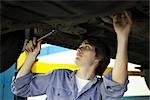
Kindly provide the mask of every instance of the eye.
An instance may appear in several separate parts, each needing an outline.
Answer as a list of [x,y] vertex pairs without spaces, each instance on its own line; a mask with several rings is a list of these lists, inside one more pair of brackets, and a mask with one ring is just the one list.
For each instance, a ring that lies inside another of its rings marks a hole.
[[90,47],[89,46],[85,46],[85,49],[90,49]]
[[82,44],[78,47],[81,48],[83,48],[87,50],[92,50],[93,47],[91,45],[87,44]]

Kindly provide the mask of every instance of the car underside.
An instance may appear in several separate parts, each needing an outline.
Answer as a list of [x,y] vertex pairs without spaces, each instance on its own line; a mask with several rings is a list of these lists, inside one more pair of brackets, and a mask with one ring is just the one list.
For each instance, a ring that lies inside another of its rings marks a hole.
[[96,37],[102,40],[106,44],[108,45],[111,51],[111,58],[115,58],[117,41],[116,43],[116,34],[115,34],[110,16],[118,13],[122,11],[127,10],[132,18],[133,22],[131,33],[129,37],[129,47],[128,51],[129,57],[129,62],[141,65],[141,71],[145,71],[145,77],[148,83],[149,75],[148,77],[149,71],[149,0],[123,1],[116,1],[112,0],[108,1],[104,0],[98,1],[71,1],[73,0],[67,1],[63,0],[57,1],[18,1],[20,0],[12,1],[6,1],[2,0],[1,3],[1,54],[0,52],[1,58],[1,72],[3,72],[9,68],[17,59],[22,50],[25,38],[30,39],[35,35],[38,39],[53,30],[57,31],[51,35],[43,40],[43,43],[47,43],[69,48],[72,49],[76,49],[83,39],[83,38],[87,36]]

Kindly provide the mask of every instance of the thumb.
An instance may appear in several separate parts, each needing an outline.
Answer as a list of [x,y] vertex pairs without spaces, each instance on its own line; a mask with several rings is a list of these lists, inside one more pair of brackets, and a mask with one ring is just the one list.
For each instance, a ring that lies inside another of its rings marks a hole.
[[37,47],[40,51],[41,47],[41,42],[43,41],[39,41],[37,45]]

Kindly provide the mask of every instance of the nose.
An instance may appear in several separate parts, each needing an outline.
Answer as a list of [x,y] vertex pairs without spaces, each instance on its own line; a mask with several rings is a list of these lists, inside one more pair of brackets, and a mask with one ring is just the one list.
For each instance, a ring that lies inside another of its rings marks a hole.
[[83,48],[84,47],[79,47],[77,50],[78,52],[82,52]]

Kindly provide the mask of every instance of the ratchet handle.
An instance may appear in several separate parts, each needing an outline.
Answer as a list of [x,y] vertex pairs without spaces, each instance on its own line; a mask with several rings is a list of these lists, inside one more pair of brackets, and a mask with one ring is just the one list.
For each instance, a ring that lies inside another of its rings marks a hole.
[[36,41],[40,41],[49,36],[55,32],[55,30],[52,30],[52,31],[41,37]]

